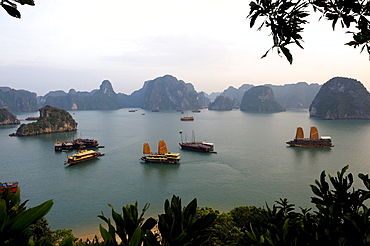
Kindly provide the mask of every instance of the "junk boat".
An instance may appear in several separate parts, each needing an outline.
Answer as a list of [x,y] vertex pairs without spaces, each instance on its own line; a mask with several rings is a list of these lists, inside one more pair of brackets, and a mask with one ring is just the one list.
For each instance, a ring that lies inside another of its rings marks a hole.
[[213,151],[214,149],[214,144],[212,143],[207,142],[203,141],[195,141],[195,135],[193,130],[192,133],[192,141],[190,142],[183,142],[182,131],[180,131],[181,139],[181,143],[179,143],[180,147],[185,150],[188,150],[197,152],[216,153],[218,153]]
[[0,197],[8,188],[9,190],[11,195],[14,195],[18,189],[18,182],[16,181],[14,182],[0,182]]
[[158,144],[158,153],[153,153],[150,151],[150,147],[148,143],[144,143],[143,146],[143,153],[144,155],[140,160],[147,163],[159,163],[178,164],[180,161],[180,155],[179,153],[175,153],[169,152],[167,150],[166,143],[162,140],[160,140]]
[[289,145],[289,146],[298,147],[314,147],[318,148],[329,147],[334,147],[334,145],[332,145],[331,137],[329,136],[323,136],[319,138],[319,136],[318,131],[316,127],[312,126],[310,130],[310,138],[304,138],[303,128],[299,127],[297,129],[296,135],[294,139],[285,143]]
[[78,153],[71,155],[67,157],[67,161],[63,162],[66,164],[64,165],[69,165],[76,164],[81,162],[86,161],[97,158],[97,157],[105,155],[103,153],[97,152],[93,150],[80,150]]
[[182,116],[181,121],[194,121],[194,117],[190,116],[192,117],[186,116],[188,117],[183,117]]

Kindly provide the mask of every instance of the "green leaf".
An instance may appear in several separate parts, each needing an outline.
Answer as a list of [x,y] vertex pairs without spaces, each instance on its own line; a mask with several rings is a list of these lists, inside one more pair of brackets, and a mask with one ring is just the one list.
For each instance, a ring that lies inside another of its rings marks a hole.
[[16,216],[12,222],[9,229],[12,230],[22,230],[26,228],[44,216],[49,212],[53,205],[53,200],[49,200],[35,207],[28,209],[21,213]]
[[135,230],[129,243],[129,246],[140,246],[141,244],[141,228],[139,225]]
[[107,245],[111,244],[113,241],[113,240],[110,234],[105,228],[101,226],[101,225],[100,223],[99,227],[101,235],[104,241]]

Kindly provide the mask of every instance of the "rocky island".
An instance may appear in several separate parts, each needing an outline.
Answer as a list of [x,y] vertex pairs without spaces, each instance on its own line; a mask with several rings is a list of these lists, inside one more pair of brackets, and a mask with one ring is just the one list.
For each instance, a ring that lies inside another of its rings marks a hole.
[[2,109],[0,109],[0,125],[5,125],[20,124],[20,121],[17,119],[18,118],[6,109],[4,108]]
[[27,124],[21,124],[19,128],[17,129],[16,133],[10,134],[10,136],[29,136],[50,133],[58,132],[75,131],[77,130],[77,123],[67,111],[54,107],[48,105],[39,109],[40,115],[37,121]]
[[335,77],[326,82],[322,87],[314,99],[309,109],[310,117],[317,117],[323,119],[370,119],[370,95],[362,83],[354,79],[339,77]]
[[266,86],[256,86],[249,89],[249,90],[245,92],[240,105],[240,110],[243,111],[253,111],[274,112],[279,112],[287,110],[275,100],[273,91],[270,87]]
[[215,101],[209,104],[208,109],[211,110],[232,110],[233,108],[233,102],[230,97],[218,96],[215,100]]

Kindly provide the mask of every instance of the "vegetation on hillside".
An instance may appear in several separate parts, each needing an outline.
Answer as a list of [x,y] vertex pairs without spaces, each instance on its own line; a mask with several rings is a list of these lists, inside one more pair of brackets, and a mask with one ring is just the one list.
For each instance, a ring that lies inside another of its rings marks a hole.
[[37,122],[33,122],[28,124],[21,124],[14,135],[18,136],[28,136],[54,132],[73,131],[77,130],[77,124],[70,114],[67,111],[47,105],[47,106],[39,109],[40,113],[40,116]]
[[37,111],[38,107],[37,101],[37,97],[36,93],[34,93],[24,90],[17,90],[6,87],[1,87],[0,90],[0,108],[7,108],[9,111],[14,112],[28,112]]
[[241,102],[240,105],[240,110],[243,111],[253,111],[258,112],[256,111],[269,112],[276,112],[285,111],[286,109],[275,100],[273,91],[272,91],[271,87],[265,86],[256,86],[249,89],[249,90],[245,92]]
[[210,103],[208,107],[209,110],[232,110],[233,108],[233,102],[231,98],[229,97],[219,96],[213,101],[215,102]]
[[6,109],[4,108],[0,109],[0,125],[11,124],[18,124],[20,123],[16,116],[14,115]]

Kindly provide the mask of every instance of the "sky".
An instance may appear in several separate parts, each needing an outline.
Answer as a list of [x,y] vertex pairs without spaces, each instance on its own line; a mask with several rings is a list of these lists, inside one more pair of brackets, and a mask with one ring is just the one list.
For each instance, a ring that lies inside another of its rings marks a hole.
[[281,85],[302,82],[323,84],[333,77],[339,76],[357,79],[369,90],[370,86],[370,63],[368,54],[343,44],[351,40],[352,36],[339,26],[333,31],[330,23],[315,16],[310,17],[310,24],[306,26],[303,35],[303,50],[295,46],[290,47],[294,60],[292,65],[283,57],[274,52],[269,54],[266,58],[259,59],[273,44],[268,30],[257,31],[256,27],[250,28],[248,18],[250,0],[138,0],[134,1],[120,0],[59,0],[47,1],[35,0],[35,6],[22,5],[17,8],[22,14],[21,20],[11,17],[1,7],[0,12],[0,85],[34,92],[41,96],[51,91],[62,90],[67,92],[72,88],[78,91],[89,91],[99,88],[103,80],[110,80],[115,92],[129,94],[141,88],[144,82],[169,74],[187,83],[192,83],[198,92],[221,92],[231,86],[238,88],[244,84],[262,85],[267,84]]

